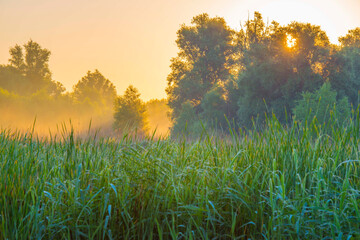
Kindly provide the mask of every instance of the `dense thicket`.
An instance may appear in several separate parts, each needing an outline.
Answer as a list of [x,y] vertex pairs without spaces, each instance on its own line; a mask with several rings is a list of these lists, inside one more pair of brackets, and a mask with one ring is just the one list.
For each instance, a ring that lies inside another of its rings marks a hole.
[[336,93],[337,99],[345,110],[348,106],[347,101],[356,107],[359,101],[358,94],[360,87],[360,28],[352,30],[345,36],[339,38],[340,45],[331,44],[325,32],[318,26],[307,23],[293,22],[284,26],[274,21],[269,24],[265,24],[260,13],[254,12],[254,18],[245,22],[240,31],[236,32],[228,27],[222,18],[211,18],[205,14],[194,17],[191,26],[182,25],[178,32],[177,44],[179,49],[178,56],[172,59],[171,72],[168,77],[168,86],[167,90],[174,123],[172,131],[175,135],[184,130],[185,125],[188,129],[198,129],[199,125],[207,127],[227,127],[228,123],[224,116],[238,127],[251,127],[254,123],[262,123],[267,115],[275,114],[281,123],[289,122],[296,112],[294,108],[304,100],[305,92],[314,93],[326,82]]

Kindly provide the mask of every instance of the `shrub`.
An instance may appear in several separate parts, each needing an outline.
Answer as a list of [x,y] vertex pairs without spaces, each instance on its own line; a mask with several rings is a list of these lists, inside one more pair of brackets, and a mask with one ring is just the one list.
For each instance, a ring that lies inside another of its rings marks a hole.
[[293,114],[295,115],[295,119],[303,123],[309,122],[314,120],[321,124],[329,124],[331,120],[333,123],[342,124],[350,117],[350,106],[347,97],[344,97],[339,100],[338,101],[336,97],[337,95],[336,91],[332,90],[330,83],[324,83],[321,88],[314,92],[315,93],[306,92],[302,94],[303,98],[299,101],[293,110]]

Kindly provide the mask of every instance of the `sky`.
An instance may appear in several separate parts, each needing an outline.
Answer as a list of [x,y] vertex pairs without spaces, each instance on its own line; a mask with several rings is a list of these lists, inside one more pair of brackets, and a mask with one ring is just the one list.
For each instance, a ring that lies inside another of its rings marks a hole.
[[266,21],[276,20],[281,24],[286,24],[294,21],[308,22],[321,26],[327,33],[332,43],[337,43],[337,38],[346,34],[348,30],[360,27],[360,0],[126,0],[0,0],[0,64],[7,64],[9,56],[9,48],[17,44],[23,45],[31,39],[37,42],[43,47],[51,50],[50,65],[54,80],[62,82],[68,91],[89,71],[97,69],[116,86],[119,96],[131,84],[138,88],[144,100],[166,97],[166,78],[170,71],[170,59],[176,56],[178,50],[175,43],[177,31],[183,23],[188,24],[194,16],[206,12],[212,17],[224,17],[229,26],[236,30],[240,30],[240,24],[252,17],[254,11],[260,11]]

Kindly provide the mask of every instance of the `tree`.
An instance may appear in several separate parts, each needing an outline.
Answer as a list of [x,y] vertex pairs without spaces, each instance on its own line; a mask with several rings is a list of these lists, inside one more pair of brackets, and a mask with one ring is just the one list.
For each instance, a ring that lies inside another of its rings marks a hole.
[[26,53],[25,56],[25,68],[24,68],[26,76],[34,86],[35,90],[39,90],[48,83],[51,82],[51,74],[48,63],[50,55],[51,54],[49,50],[41,48],[39,44],[30,40],[27,44],[23,45]]
[[[240,126],[245,126],[250,127],[253,119],[257,118],[261,123],[265,118],[265,114],[274,113],[282,123],[286,121],[289,110],[293,108],[297,99],[301,98],[301,92],[306,91],[311,91],[319,87],[326,78],[325,68],[329,53],[329,41],[325,33],[320,27],[309,24],[294,22],[286,26],[280,27],[278,23],[274,22],[266,28],[262,20],[261,15],[255,13],[254,20],[248,20],[245,25],[247,29],[242,29],[239,34],[239,45],[241,48],[241,58],[239,59],[242,70],[239,75],[238,80],[238,117]],[[296,42],[293,47],[288,47],[287,42],[288,36],[294,38]]]
[[172,118],[175,119],[180,116],[183,103],[191,101],[197,114],[201,112],[201,102],[206,93],[218,82],[225,82],[228,78],[230,74],[231,64],[231,59],[234,51],[233,38],[234,32],[226,24],[223,18],[216,17],[211,19],[207,14],[201,14],[192,19],[192,26],[182,25],[177,34],[177,38],[176,42],[179,50],[178,56],[171,60],[171,73],[167,76],[168,85],[166,90],[169,97],[169,105],[172,110]]
[[81,102],[88,101],[93,104],[95,104],[101,108],[105,110],[111,110],[113,106],[114,100],[116,97],[116,91],[115,87],[111,81],[106,78],[96,69],[94,72],[88,71],[86,75],[73,87],[73,95],[77,102]]
[[140,98],[140,94],[138,90],[131,85],[125,91],[124,95],[120,96],[115,99],[114,110],[114,118],[115,120],[114,125],[114,129],[122,132],[123,131],[136,129],[139,132],[143,134],[147,132],[147,123],[146,106]]
[[336,99],[337,91],[332,90],[329,82],[323,84],[321,88],[315,91],[314,93],[306,92],[302,94],[303,98],[297,102],[297,104],[293,110],[294,116],[295,114],[295,119],[305,123],[306,121],[310,122],[316,117],[318,123],[323,124],[327,124],[331,119],[343,125],[350,116],[350,108],[349,103],[346,96],[339,100]]
[[242,57],[241,60],[247,60],[249,56],[244,55],[245,51],[252,49],[257,45],[265,42],[269,37],[270,30],[274,30],[278,27],[278,23],[272,21],[272,25],[270,27],[266,26],[260,13],[255,11],[254,14],[254,18],[246,21],[244,25],[240,30],[240,31],[236,33],[237,48],[238,48]]
[[10,48],[9,52],[11,56],[11,57],[9,60],[10,65],[22,72],[24,69],[25,65],[23,52],[22,47],[16,44],[13,48]]
[[4,89],[10,92],[21,95],[26,95],[29,91],[30,84],[27,80],[25,76],[16,68],[10,65],[0,65],[0,88]]
[[8,91],[13,91],[20,94],[31,94],[44,89],[51,95],[58,95],[65,91],[65,89],[61,83],[52,80],[51,72],[48,64],[50,55],[50,51],[42,47],[37,43],[31,40],[22,46],[16,45],[9,50],[10,56],[9,65],[5,67],[2,67],[0,75],[0,81],[1,87],[5,87]]
[[338,97],[342,97],[347,96],[351,104],[356,108],[360,102],[359,96],[360,86],[360,27],[349,31],[347,35],[339,38],[339,42],[341,43],[341,49],[334,49],[330,60],[329,61],[329,78],[331,83],[334,88],[338,93]]
[[222,126],[226,126],[227,124],[225,116],[226,114],[226,101],[224,97],[225,93],[225,91],[223,87],[219,86],[214,86],[214,88],[207,92],[204,97],[201,103],[201,108],[202,106],[203,111],[201,114],[201,118],[209,125],[213,127]]
[[360,27],[353,29],[348,31],[348,34],[344,36],[339,38],[339,41],[343,48],[344,47],[353,47],[360,48]]
[[203,131],[203,125],[207,123],[202,124],[197,113],[196,112],[193,103],[189,101],[188,101],[184,103],[183,103],[181,107],[180,115],[176,118],[172,127],[171,134],[173,137],[177,137],[180,134],[190,135],[192,137],[198,137]]

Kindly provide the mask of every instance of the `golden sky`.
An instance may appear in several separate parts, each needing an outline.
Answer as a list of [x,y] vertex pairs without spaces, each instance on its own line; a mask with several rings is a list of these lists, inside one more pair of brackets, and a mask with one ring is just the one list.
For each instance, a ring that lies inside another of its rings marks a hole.
[[6,64],[9,57],[9,47],[27,42],[30,38],[51,51],[50,64],[54,79],[63,83],[68,90],[90,70],[97,69],[113,82],[117,88],[118,93],[122,94],[128,85],[132,84],[139,89],[144,100],[165,97],[166,77],[170,71],[170,58],[176,56],[177,48],[175,43],[177,31],[182,23],[189,24],[192,17],[205,11],[212,16],[224,17],[231,27],[238,30],[240,26],[240,22],[244,22],[255,10],[261,12],[265,20],[276,20],[282,24],[286,24],[293,20],[308,22],[319,25],[326,31],[332,42],[337,43],[337,37],[346,34],[348,30],[360,26],[360,0],[203,0],[48,0],[0,0],[0,64]]

